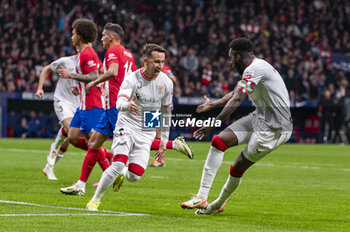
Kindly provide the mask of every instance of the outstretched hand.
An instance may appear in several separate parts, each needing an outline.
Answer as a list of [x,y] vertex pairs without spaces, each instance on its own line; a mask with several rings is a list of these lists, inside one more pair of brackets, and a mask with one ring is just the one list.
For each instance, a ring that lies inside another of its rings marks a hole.
[[193,135],[194,135],[194,138],[201,140],[202,140],[203,136],[204,137],[214,130],[214,127],[201,127],[201,128],[195,131]]
[[202,104],[197,107],[196,112],[199,113],[205,112],[209,111],[211,102],[209,98],[205,95],[204,94],[205,103]]
[[162,142],[161,141],[160,146],[156,153],[155,154],[155,158],[160,162],[163,158],[165,154],[166,150],[166,143]]
[[134,95],[132,100],[128,103],[128,108],[129,112],[134,113],[132,114],[138,115],[139,113],[139,111],[138,107],[135,102],[136,99],[136,95]]

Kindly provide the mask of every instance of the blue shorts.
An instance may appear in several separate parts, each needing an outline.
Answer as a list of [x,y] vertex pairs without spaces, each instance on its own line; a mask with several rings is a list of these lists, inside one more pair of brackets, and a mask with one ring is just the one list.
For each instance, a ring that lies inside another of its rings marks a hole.
[[116,123],[118,118],[118,114],[119,112],[115,107],[107,110],[105,110],[96,126],[95,125],[94,130],[99,132],[105,135],[107,135],[111,137],[113,137],[113,132],[115,128]]
[[89,110],[81,110],[78,108],[71,122],[70,127],[73,127],[80,128],[80,132],[87,134],[91,133],[92,128],[94,128],[99,120],[100,120],[101,116],[105,109],[93,108]]

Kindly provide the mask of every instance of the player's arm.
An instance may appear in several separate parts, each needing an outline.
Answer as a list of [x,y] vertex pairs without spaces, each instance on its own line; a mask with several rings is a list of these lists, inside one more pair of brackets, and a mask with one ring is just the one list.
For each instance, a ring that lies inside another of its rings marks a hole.
[[40,98],[42,98],[44,95],[43,86],[46,79],[51,72],[52,72],[51,65],[46,65],[43,69],[41,73],[40,74],[39,78],[38,87],[36,92],[36,96]]
[[139,112],[137,105],[135,104],[136,96],[133,95],[135,87],[130,77],[129,79],[124,79],[119,91],[117,100],[116,105],[117,110],[125,112],[128,111],[138,116]]
[[70,71],[64,68],[65,67],[60,67],[60,69],[58,71],[58,75],[63,78],[67,78],[74,79],[81,82],[87,83],[95,80],[98,79],[98,70],[94,70],[90,72],[86,75],[80,74],[75,74],[68,72]]
[[155,154],[155,156],[158,161],[162,160],[166,151],[166,146],[169,139],[170,128],[171,122],[171,115],[172,99],[173,87],[173,83],[170,83],[167,87],[166,93],[161,102],[162,103],[161,108],[162,115],[163,121],[161,129],[161,142],[159,148]]
[[230,115],[239,107],[246,97],[246,95],[242,92],[238,90],[237,90],[233,92],[233,95],[231,99],[227,102],[225,106],[221,112],[216,118],[216,120],[219,120],[224,121],[229,118]]
[[[246,98],[246,94],[245,94],[241,91],[235,88],[235,89],[232,96],[225,106],[221,112],[215,119],[215,120],[219,120],[222,122],[229,118],[229,117],[240,105],[244,100]],[[197,139],[201,139],[208,134],[215,128],[213,127],[203,127],[194,132],[194,137]]]
[[108,70],[104,74],[100,76],[95,80],[90,82],[86,87],[86,91],[89,92],[90,89],[98,85],[99,84],[104,82],[118,75],[119,64],[114,62],[110,64]]
[[233,97],[233,95],[237,88],[237,86],[236,86],[233,91],[232,91],[228,93],[220,99],[217,100],[213,102],[206,96],[204,96],[205,101],[206,99],[205,103],[202,104],[197,107],[196,112],[199,113],[206,112],[216,108],[219,108],[225,106],[228,101]]

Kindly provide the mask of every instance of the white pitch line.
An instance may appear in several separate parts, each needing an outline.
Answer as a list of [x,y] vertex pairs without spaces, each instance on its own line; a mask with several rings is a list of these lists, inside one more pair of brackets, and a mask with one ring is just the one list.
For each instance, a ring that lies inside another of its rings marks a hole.
[[[91,212],[84,208],[80,208],[66,207],[60,206],[44,205],[31,203],[23,202],[10,201],[4,200],[0,200],[0,203],[12,204],[23,205],[40,207],[47,208],[66,209],[71,210],[86,211]],[[149,214],[131,213],[122,212],[105,210],[99,210],[95,212],[97,213],[102,212],[100,213],[117,214],[123,216],[149,216]]]
[[159,179],[166,179],[169,177],[159,176],[150,176],[150,178]]
[[130,215],[118,214],[106,214],[100,213],[102,214],[97,213],[93,214],[94,213],[88,213],[84,214],[0,214],[0,217],[22,217],[39,216],[128,216]]

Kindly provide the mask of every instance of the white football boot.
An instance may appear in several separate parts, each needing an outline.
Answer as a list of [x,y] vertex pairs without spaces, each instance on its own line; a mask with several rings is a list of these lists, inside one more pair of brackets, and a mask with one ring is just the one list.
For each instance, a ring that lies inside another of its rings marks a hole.
[[47,176],[48,180],[57,180],[56,176],[55,176],[53,168],[52,168],[48,166],[50,165],[46,164],[42,171],[45,176]]
[[204,208],[208,206],[208,201],[200,198],[195,195],[194,195],[191,200],[184,202],[181,204],[181,207],[185,209]]
[[175,143],[176,150],[184,154],[191,159],[195,158],[194,157],[194,155],[190,147],[185,141],[184,137],[182,136],[180,136],[174,139],[176,140],[172,141]]
[[65,188],[61,188],[60,191],[65,194],[70,195],[76,195],[81,196],[85,195],[85,188],[81,188],[77,186],[75,184],[73,185]]
[[223,212],[225,207],[225,204],[221,206],[218,207],[213,205],[211,202],[206,208],[199,209],[194,213],[197,215],[214,215],[218,213]]

